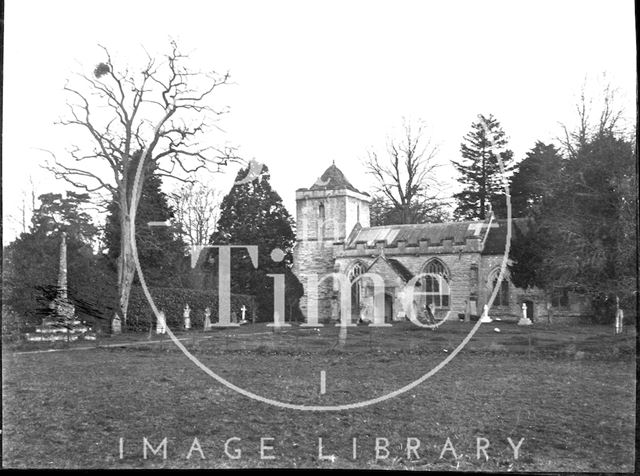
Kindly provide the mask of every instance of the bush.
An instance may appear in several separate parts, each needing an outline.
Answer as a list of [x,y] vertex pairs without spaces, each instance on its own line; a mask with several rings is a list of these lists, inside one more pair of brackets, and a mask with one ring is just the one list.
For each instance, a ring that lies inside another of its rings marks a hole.
[[10,306],[2,304],[2,340],[6,342],[18,341],[24,330],[23,327],[23,322],[18,313],[13,310]]
[[[217,292],[180,288],[150,288],[150,293],[157,308],[165,313],[167,324],[171,329],[178,329],[182,327],[184,322],[183,314],[185,304],[189,304],[191,310],[190,317],[192,328],[203,328],[204,322],[204,312],[206,307],[211,307],[211,314],[210,318],[212,323],[218,321],[218,296]],[[151,324],[155,326],[156,318],[141,287],[134,287],[131,291],[128,309],[128,320],[127,329],[137,331],[149,330]],[[235,314],[239,320],[242,316],[241,307],[246,306],[246,319],[251,320],[253,313],[257,311],[254,297],[249,295],[231,294],[231,315]]]

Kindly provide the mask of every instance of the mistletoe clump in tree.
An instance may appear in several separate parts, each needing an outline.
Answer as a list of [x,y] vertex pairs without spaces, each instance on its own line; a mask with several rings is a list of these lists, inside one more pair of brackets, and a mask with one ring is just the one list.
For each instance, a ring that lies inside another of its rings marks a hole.
[[[472,129],[465,137],[461,145],[462,161],[451,161],[460,174],[460,181],[465,188],[454,196],[458,204],[453,215],[458,219],[473,219],[486,220],[489,206],[493,207],[497,215],[505,215],[501,211],[506,209],[504,202],[503,180],[507,179],[514,168],[512,151],[505,149],[507,142],[507,138],[499,122],[491,114],[487,117],[479,114],[479,120],[472,124]],[[504,173],[500,167],[498,153],[504,168]]]

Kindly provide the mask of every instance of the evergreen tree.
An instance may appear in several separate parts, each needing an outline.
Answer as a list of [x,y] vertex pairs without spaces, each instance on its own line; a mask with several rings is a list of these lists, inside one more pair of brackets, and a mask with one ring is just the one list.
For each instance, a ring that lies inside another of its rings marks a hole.
[[635,153],[632,142],[608,133],[603,133],[587,139],[566,159],[533,215],[535,222],[526,236],[515,240],[510,254],[513,261],[510,270],[515,284],[521,286],[536,286],[551,292],[557,288],[567,288],[590,297],[600,319],[612,319],[611,310],[617,296],[627,309],[635,307],[634,297],[637,275],[635,256],[637,249],[637,237],[635,225],[637,218],[637,178],[635,174]]
[[472,129],[465,137],[461,145],[461,152],[463,161],[452,161],[454,165],[460,174],[460,181],[464,186],[464,190],[454,195],[458,203],[453,216],[458,219],[486,219],[489,205],[493,205],[499,210],[499,202],[504,201],[503,182],[503,175],[500,168],[497,155],[499,152],[504,168],[506,179],[513,170],[513,153],[509,150],[498,151],[504,149],[507,143],[507,138],[499,122],[491,115],[487,118],[481,114],[478,121],[472,123]]
[[[152,221],[161,222],[172,219],[175,211],[169,205],[167,196],[161,189],[162,181],[160,176],[156,174],[154,164],[150,161],[142,174],[146,175],[136,216],[135,238],[141,267],[148,285],[163,287],[183,287],[188,285],[188,270],[189,266],[186,256],[186,246],[180,236],[180,229],[176,230],[170,227],[160,226],[149,227],[148,223]],[[108,215],[105,226],[104,237],[106,250],[105,257],[111,269],[116,272],[121,240],[130,238],[121,236],[120,219],[120,205],[113,200],[108,206]],[[136,169],[138,160],[133,160],[129,166]]]
[[[518,167],[511,180],[510,192],[513,217],[520,217],[533,216],[542,205],[544,199],[551,194],[560,176],[563,164],[563,159],[558,149],[553,145],[546,145],[538,140],[533,149],[527,153],[526,158],[519,163]],[[503,207],[494,207],[501,211]],[[506,209],[503,214],[506,215]]]
[[[242,169],[238,172],[234,186],[222,200],[217,230],[211,237],[210,244],[258,245],[258,269],[253,267],[246,249],[232,249],[231,258],[231,280],[232,292],[255,295],[258,308],[258,317],[262,320],[270,320],[273,316],[273,279],[266,274],[284,274],[287,306],[286,312],[289,318],[298,316],[297,302],[302,293],[302,286],[291,271],[293,246],[295,242],[295,235],[292,228],[293,220],[276,191],[271,188],[269,171],[264,165],[261,175],[251,181],[242,182],[250,171],[249,167]],[[209,256],[210,267],[214,280],[217,275],[217,259],[212,265],[211,260],[217,258],[217,250],[212,249]],[[283,250],[282,260],[274,262],[273,257],[278,258],[276,249]]]

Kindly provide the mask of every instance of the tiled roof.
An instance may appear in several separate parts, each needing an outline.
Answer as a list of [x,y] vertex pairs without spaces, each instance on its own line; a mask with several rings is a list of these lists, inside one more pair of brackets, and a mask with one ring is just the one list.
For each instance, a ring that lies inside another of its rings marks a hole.
[[[347,243],[347,248],[355,248],[357,242],[366,242],[368,246],[374,246],[377,241],[385,240],[387,246],[396,246],[398,241],[404,240],[409,244],[418,244],[420,240],[427,239],[433,244],[439,243],[444,239],[449,238],[453,238],[454,242],[465,242],[465,237],[475,234],[473,230],[469,231],[469,226],[478,222],[452,222],[448,223],[438,223],[382,226],[363,228]],[[485,227],[482,232],[487,229]]]
[[[384,241],[386,246],[397,246],[398,241],[405,241],[407,245],[418,245],[421,240],[429,240],[431,245],[439,245],[446,239],[452,239],[454,243],[465,243],[466,237],[478,236],[482,241],[485,236],[489,222],[464,221],[458,222],[401,225],[394,225],[362,228],[351,234],[346,244],[346,249],[355,249],[358,243],[366,243],[366,246],[373,247],[377,241]],[[483,254],[500,254],[504,252],[506,236],[506,220],[493,220],[490,231],[483,250]],[[526,231],[526,219],[513,219],[512,239],[519,233]]]
[[342,171],[333,163],[310,188],[310,190],[332,190],[347,189],[358,193],[362,193],[353,186],[346,178]]

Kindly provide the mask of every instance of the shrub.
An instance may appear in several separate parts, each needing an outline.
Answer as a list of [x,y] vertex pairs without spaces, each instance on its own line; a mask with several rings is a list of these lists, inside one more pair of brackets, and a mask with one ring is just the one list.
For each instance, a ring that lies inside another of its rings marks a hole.
[[23,330],[23,322],[18,313],[13,310],[10,306],[2,304],[2,340],[8,342],[19,340]]
[[[184,322],[183,314],[185,304],[189,304],[191,310],[190,317],[192,328],[202,328],[204,323],[204,314],[206,306],[211,308],[211,314],[210,318],[212,323],[218,321],[218,294],[214,291],[208,291],[180,288],[150,288],[150,293],[157,308],[165,313],[167,324],[171,329],[181,328]],[[131,292],[128,310],[128,329],[136,331],[149,330],[150,325],[155,326],[156,318],[141,287],[134,287]],[[236,315],[239,320],[242,316],[241,307],[246,306],[246,318],[250,321],[256,308],[254,296],[237,294],[231,294],[231,313]]]

